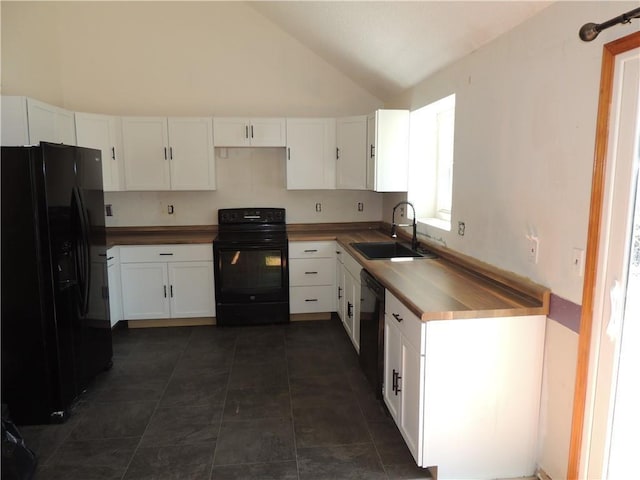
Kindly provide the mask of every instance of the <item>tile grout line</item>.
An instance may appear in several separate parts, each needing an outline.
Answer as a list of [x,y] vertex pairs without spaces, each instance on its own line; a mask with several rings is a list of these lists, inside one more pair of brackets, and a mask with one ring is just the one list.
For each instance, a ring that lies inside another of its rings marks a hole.
[[[224,413],[226,406],[228,395],[230,383],[232,377],[232,373],[235,366],[235,358],[237,349],[238,339],[239,335],[236,335],[234,339],[232,359],[227,380],[224,397],[224,401],[222,402],[222,406],[220,416],[220,420],[218,428],[214,450],[211,461],[211,466],[208,478],[212,480],[214,472],[216,455],[218,450],[219,441],[222,429],[222,426],[224,418]],[[215,328],[221,328],[216,326]]]
[[289,392],[290,409],[291,423],[292,434],[294,451],[294,455],[296,464],[296,473],[298,480],[300,480],[300,471],[298,453],[297,443],[295,431],[295,419],[293,411],[293,399],[291,389],[291,381],[289,369],[288,354],[288,343],[286,335],[284,335],[285,364],[286,368],[288,390]]
[[171,373],[168,378],[165,386],[155,405],[143,432],[141,435],[137,445],[132,454],[130,459],[125,468],[120,480],[124,480],[128,472],[132,462],[140,448],[140,446],[144,437],[154,416],[158,410],[161,402],[173,376],[177,365],[182,357],[194,333],[193,329],[189,335],[189,339],[187,340],[173,366]]

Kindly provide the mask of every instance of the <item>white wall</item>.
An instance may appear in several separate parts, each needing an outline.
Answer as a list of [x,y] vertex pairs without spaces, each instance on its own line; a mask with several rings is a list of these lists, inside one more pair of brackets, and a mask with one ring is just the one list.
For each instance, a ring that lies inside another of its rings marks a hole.
[[[71,110],[119,115],[226,116],[334,116],[366,114],[382,106],[381,102],[243,2],[2,2],[2,94],[27,95]],[[217,192],[128,192],[106,194],[107,202],[113,204],[114,216],[107,219],[108,226],[215,224],[217,208],[253,205],[286,207],[291,222],[369,221],[381,219],[382,194],[336,191],[290,192],[285,189],[283,150],[229,149],[229,159],[217,159],[218,188]],[[366,203],[364,213],[357,212],[355,205],[359,201]],[[167,204],[174,204],[176,214],[166,215]],[[315,202],[323,203],[323,212],[315,213]]]
[[[636,31],[639,23],[610,28],[589,44],[578,39],[578,30],[586,22],[601,22],[637,7],[637,2],[557,2],[502,37],[439,72],[385,105],[389,107],[414,109],[456,92],[456,117],[452,232],[427,227],[426,233],[443,240],[451,248],[550,287],[554,293],[577,304],[581,303],[583,278],[575,275],[571,263],[572,249],[586,247],[602,47],[604,43]],[[566,478],[578,334],[551,320],[546,335],[539,463],[554,480]],[[540,238],[539,264],[528,263],[526,235],[534,233]],[[390,212],[394,202],[404,198],[401,194],[385,195],[383,212]],[[465,236],[457,236],[457,221],[465,221]]]

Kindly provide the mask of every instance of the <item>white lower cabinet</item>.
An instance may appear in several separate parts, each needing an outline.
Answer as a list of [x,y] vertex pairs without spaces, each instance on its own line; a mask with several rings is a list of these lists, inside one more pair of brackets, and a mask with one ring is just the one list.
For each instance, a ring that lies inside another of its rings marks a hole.
[[119,255],[119,246],[115,246],[107,250],[108,287],[109,289],[109,306],[111,326],[113,327],[118,321],[123,320],[122,301],[121,275]]
[[439,479],[485,478],[513,478],[533,475],[536,468],[537,436],[545,325],[545,316],[532,316],[421,321],[387,290],[385,302],[384,376],[383,395],[385,402],[417,464],[422,467],[437,466]]
[[289,273],[290,295],[290,310],[291,314],[310,313],[319,313],[335,311],[335,301],[334,297],[336,273],[335,246],[335,241],[324,241],[314,242],[289,242]]
[[177,318],[210,317],[215,316],[213,265],[212,249],[210,245],[159,245],[155,246],[120,246],[123,315],[125,320]]
[[335,291],[336,305],[336,310],[339,317],[344,325],[346,315],[345,314],[346,307],[345,292],[345,269],[343,261],[344,255],[344,248],[336,243],[336,287]]
[[362,269],[361,265],[345,251],[343,251],[344,283],[344,297],[345,307],[343,324],[357,352],[359,353],[360,347],[360,308],[361,288],[360,273]]

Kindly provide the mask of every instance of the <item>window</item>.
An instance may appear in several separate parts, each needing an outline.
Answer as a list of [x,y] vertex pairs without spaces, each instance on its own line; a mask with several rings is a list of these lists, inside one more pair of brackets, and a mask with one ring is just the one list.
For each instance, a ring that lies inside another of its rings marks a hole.
[[455,94],[454,94],[411,112],[410,123],[410,169],[408,200],[414,204],[418,222],[429,224],[446,230],[450,230],[452,199],[455,109]]

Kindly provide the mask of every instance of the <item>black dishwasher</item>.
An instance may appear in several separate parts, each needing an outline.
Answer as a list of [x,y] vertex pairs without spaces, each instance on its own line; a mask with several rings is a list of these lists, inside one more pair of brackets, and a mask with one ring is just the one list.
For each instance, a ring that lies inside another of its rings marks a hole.
[[361,368],[373,387],[377,397],[382,399],[384,340],[384,317],[385,291],[383,286],[368,272],[364,268],[361,272],[361,294],[360,317],[360,352],[359,356]]

